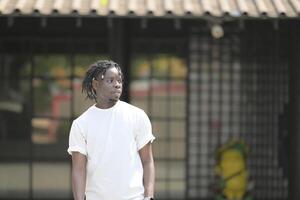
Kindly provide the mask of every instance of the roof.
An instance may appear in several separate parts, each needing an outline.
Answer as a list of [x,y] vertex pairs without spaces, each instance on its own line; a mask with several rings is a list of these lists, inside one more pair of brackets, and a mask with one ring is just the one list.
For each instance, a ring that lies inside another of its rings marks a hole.
[[207,16],[218,17],[222,17],[226,16],[236,18],[244,17],[259,18],[263,17],[278,18],[286,17],[289,18],[299,18],[300,14],[300,0],[0,0],[0,16],[14,15],[21,16],[50,16],[54,15],[71,16],[117,16],[124,17],[128,16],[133,17],[176,17],[180,18],[191,17],[203,17]]

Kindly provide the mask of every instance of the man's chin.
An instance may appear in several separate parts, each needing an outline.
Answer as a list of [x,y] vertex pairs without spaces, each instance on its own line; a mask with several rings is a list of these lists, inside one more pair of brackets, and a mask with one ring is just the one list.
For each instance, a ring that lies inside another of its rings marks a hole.
[[110,98],[109,101],[111,103],[116,103],[119,99],[119,97],[115,98]]

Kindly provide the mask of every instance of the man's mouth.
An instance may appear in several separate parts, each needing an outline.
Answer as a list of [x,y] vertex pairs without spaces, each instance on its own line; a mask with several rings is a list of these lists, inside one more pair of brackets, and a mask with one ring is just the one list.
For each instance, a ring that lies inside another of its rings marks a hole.
[[117,90],[117,91],[112,92],[115,94],[121,94],[121,91]]

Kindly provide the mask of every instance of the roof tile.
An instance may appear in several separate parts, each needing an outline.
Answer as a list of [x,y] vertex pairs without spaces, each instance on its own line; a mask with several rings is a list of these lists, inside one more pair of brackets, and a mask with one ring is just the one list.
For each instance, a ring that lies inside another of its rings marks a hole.
[[290,2],[293,7],[298,14],[299,16],[300,14],[300,0],[290,0]]
[[117,16],[127,16],[127,15],[140,17],[145,16],[163,17],[171,15],[173,17],[181,17],[185,16],[192,17],[201,17],[205,15],[209,15],[213,17],[221,17],[225,15],[235,17],[255,17],[253,18],[268,17],[274,18],[281,17],[300,17],[300,0],[0,0],[0,15],[8,15],[16,13],[23,15],[39,14],[44,15],[58,14],[65,15],[95,15],[105,16],[109,14]]

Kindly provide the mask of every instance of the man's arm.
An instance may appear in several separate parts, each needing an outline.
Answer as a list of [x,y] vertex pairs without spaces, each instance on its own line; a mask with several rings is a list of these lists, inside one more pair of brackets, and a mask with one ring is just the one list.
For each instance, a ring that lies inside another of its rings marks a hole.
[[72,155],[72,186],[73,190],[74,200],[84,200],[85,198],[85,194],[86,176],[86,156],[78,152],[73,152]]
[[144,172],[143,177],[143,181],[145,190],[144,195],[146,197],[154,197],[154,188],[155,176],[155,172],[154,161],[152,151],[152,146],[150,142],[138,151],[142,162]]

